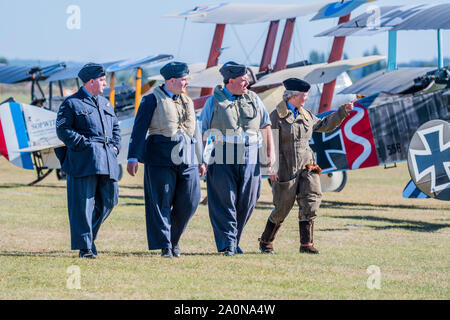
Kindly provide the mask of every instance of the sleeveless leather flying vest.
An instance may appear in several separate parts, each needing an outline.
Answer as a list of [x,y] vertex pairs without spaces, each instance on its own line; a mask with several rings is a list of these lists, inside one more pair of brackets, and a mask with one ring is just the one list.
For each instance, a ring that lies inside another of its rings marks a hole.
[[239,134],[240,132],[244,132],[250,135],[258,134],[260,127],[261,115],[255,100],[251,94],[244,94],[233,101],[229,100],[223,91],[223,85],[217,85],[214,91],[214,110],[210,125],[210,127],[221,131],[224,136],[227,132],[227,130],[234,130],[234,134]]
[[154,112],[148,131],[149,135],[162,135],[166,137],[173,137],[178,133],[183,133],[193,137],[194,135],[196,124],[196,119],[193,102],[187,95],[181,94],[179,99],[176,101],[166,95],[160,87],[155,88],[153,93],[155,96],[157,102],[157,106]]

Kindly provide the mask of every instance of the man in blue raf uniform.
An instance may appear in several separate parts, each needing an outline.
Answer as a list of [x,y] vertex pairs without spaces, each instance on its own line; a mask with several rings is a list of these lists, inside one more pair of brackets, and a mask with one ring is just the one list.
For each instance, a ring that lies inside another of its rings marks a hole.
[[117,118],[109,101],[100,95],[106,85],[105,71],[102,65],[89,63],[82,68],[78,75],[84,84],[77,93],[65,99],[58,112],[56,123],[57,136],[66,146],[65,154],[60,155],[61,168],[67,175],[67,189],[68,207],[71,236],[71,246],[72,250],[80,249],[79,256],[83,258],[96,258],[97,251],[94,243],[101,225],[109,215],[113,208],[118,203],[118,183],[119,170],[117,158],[120,148],[121,137]]
[[208,164],[207,179],[207,191],[209,212],[218,251],[228,256],[243,252],[239,247],[239,242],[244,228],[251,215],[260,193],[260,169],[258,148],[263,138],[267,144],[267,157],[271,160],[268,164],[270,168],[272,160],[272,135],[269,117],[261,99],[253,92],[246,89],[249,84],[246,66],[231,62],[227,62],[220,70],[225,83],[216,87],[212,96],[206,101],[200,117],[204,134],[214,141],[210,151],[205,152],[205,160]]
[[127,170],[133,177],[138,169],[138,162],[144,163],[144,183],[147,236],[149,250],[161,249],[161,256],[169,258],[181,256],[179,241],[190,219],[197,209],[200,199],[200,186],[199,173],[204,176],[206,168],[200,160],[202,153],[202,143],[201,134],[198,128],[192,100],[186,95],[187,77],[189,73],[188,67],[185,63],[177,62],[170,62],[163,67],[160,72],[165,80],[165,84],[156,88],[152,94],[144,97],[138,110],[130,140]]

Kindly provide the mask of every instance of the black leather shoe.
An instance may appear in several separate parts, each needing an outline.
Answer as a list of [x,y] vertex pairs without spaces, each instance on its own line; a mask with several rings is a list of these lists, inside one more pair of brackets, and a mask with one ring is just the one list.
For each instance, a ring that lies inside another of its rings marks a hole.
[[236,248],[236,254],[243,254],[243,253],[242,249],[238,246]]
[[181,255],[181,251],[179,245],[176,245],[172,247],[172,252],[173,256],[179,258]]
[[92,246],[92,250],[91,248],[93,254],[96,256],[98,255],[98,253],[95,245],[93,242]]
[[233,247],[228,247],[223,251],[223,255],[226,256],[233,256],[235,255],[235,251]]
[[161,250],[161,256],[165,258],[173,258],[172,250],[169,248],[165,248]]
[[93,250],[87,249],[81,249],[79,253],[79,257],[82,258],[95,259],[96,257],[96,255],[91,251]]

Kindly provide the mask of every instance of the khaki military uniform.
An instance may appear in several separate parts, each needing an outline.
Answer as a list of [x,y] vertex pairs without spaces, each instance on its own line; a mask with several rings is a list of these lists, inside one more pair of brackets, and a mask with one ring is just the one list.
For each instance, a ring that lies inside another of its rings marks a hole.
[[299,113],[295,119],[290,109],[286,106],[286,102],[282,101],[270,115],[270,119],[272,124],[272,130],[278,130],[279,134],[279,165],[278,174],[279,180],[272,183],[273,202],[275,207],[270,216],[269,220],[276,225],[280,225],[289,213],[293,206],[296,199],[300,208],[299,213],[299,221],[310,221],[316,217],[316,213],[321,203],[322,195],[319,175],[305,169],[305,165],[315,163],[314,153],[308,144],[314,132],[330,132],[336,129],[348,114],[343,105],[335,112],[322,119],[320,119],[304,108],[300,108]]

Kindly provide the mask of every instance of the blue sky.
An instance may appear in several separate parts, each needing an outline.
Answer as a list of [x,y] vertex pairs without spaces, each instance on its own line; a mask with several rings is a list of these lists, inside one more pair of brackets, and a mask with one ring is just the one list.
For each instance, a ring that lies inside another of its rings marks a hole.
[[[183,19],[163,18],[164,14],[187,10],[199,5],[221,2],[272,3],[292,4],[311,3],[313,0],[265,0],[227,1],[177,0],[155,1],[133,0],[124,1],[100,0],[18,0],[12,1],[0,0],[0,55],[10,59],[31,59],[73,61],[85,62],[90,61],[104,62],[118,59],[137,58],[160,53],[173,54],[179,60],[191,63],[206,62],[215,25],[195,23],[188,21],[185,25]],[[226,28],[223,47],[228,47],[221,55],[220,62],[231,60],[247,63],[259,63],[263,48],[268,24],[241,25]],[[311,16],[297,18],[296,28],[288,62],[292,62],[308,58],[309,53],[312,49],[328,53],[332,43],[332,38],[314,38],[316,34],[337,24],[337,19],[332,19],[310,22]],[[398,62],[407,62],[411,60],[430,60],[437,57],[436,31],[403,31],[398,33]],[[350,58],[362,56],[365,50],[371,50],[375,44],[383,55],[387,55],[387,34],[383,33],[372,37],[351,37],[347,38],[344,50]],[[81,11],[81,25],[79,30],[69,30],[66,25],[69,15],[65,12],[70,5],[78,5]],[[371,4],[381,5],[403,5],[413,3],[441,3],[449,1],[427,1],[379,0]],[[443,33],[443,51],[445,56],[450,56],[450,31],[446,30]],[[365,11],[366,5],[353,12],[352,17]],[[248,59],[237,38],[245,45],[245,51],[250,54]],[[284,21],[280,26],[277,39],[280,40]]]

